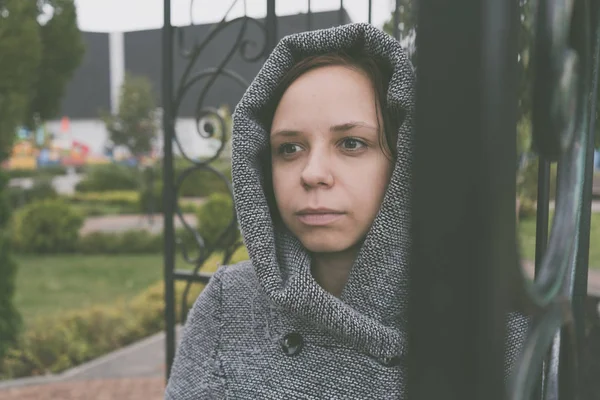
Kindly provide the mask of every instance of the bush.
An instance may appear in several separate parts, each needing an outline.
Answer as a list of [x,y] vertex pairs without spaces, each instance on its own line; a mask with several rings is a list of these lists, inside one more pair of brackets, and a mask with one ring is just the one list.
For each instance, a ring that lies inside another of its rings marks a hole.
[[120,191],[110,191],[75,193],[70,197],[71,202],[76,203],[103,204],[108,205],[127,206],[131,206],[131,208],[136,208],[139,201],[139,195],[136,191],[128,190],[124,190]]
[[54,165],[52,166],[47,166],[35,169],[12,169],[7,171],[8,176],[12,179],[13,178],[27,178],[46,177],[50,177],[64,175],[67,173],[67,167],[60,165]]
[[213,194],[208,199],[197,211],[197,217],[198,231],[208,247],[219,249],[225,249],[241,238],[237,224],[231,229],[231,233],[219,240],[220,236],[224,233],[234,217],[233,202],[230,196],[223,194]]
[[116,164],[97,165],[89,171],[85,178],[76,185],[76,191],[81,192],[96,192],[109,191],[138,190],[139,186],[140,178],[138,171],[134,168]]
[[[35,322],[9,351],[0,367],[0,379],[11,379],[19,377],[58,373],[104,354],[132,343],[137,340],[159,332],[164,329],[164,285],[160,281],[128,302],[120,301],[114,306],[93,307],[85,310],[70,312],[58,317],[41,319]],[[176,311],[176,322],[182,322],[180,310],[185,282],[177,282],[175,287]],[[191,304],[199,294],[205,285],[195,284],[190,291],[188,299]]]
[[519,210],[519,217],[520,219],[524,219],[537,216],[536,215],[537,210],[536,206],[536,203],[532,200],[526,197],[521,197],[520,199]]
[[[528,161],[525,167],[520,170],[519,173],[517,184],[518,195],[522,198],[526,198],[534,202],[537,202],[538,174],[538,158],[536,158]],[[556,191],[556,177],[557,167],[556,163],[552,163],[550,170],[550,199],[554,199]]]
[[50,178],[36,178],[31,188],[13,187],[8,188],[8,192],[9,202],[12,209],[17,209],[35,201],[47,199],[54,199],[58,197],[58,194],[53,186]]
[[150,213],[151,210],[153,214],[154,213],[163,213],[163,192],[162,194],[163,187],[162,182],[154,182],[151,188],[148,184],[141,190],[139,194],[138,208],[141,213]]
[[6,187],[8,180],[7,176],[0,170],[0,363],[3,358],[9,346],[15,342],[22,326],[22,321],[19,313],[15,307],[13,302],[15,291],[15,283],[17,267],[10,254],[10,241],[6,228],[9,222],[10,216],[10,210],[6,193]]
[[79,231],[84,223],[81,215],[73,210],[69,205],[61,200],[45,200],[29,204],[15,214],[13,238],[16,247],[26,253],[52,253],[69,252],[75,250],[78,241]]
[[84,254],[148,254],[161,253],[163,249],[163,236],[160,234],[153,234],[149,232],[141,230],[131,230],[121,233],[94,232],[80,238],[77,251]]
[[[190,173],[182,182],[178,192],[179,196],[186,197],[206,197],[215,194],[223,193],[224,194],[228,193],[228,188],[226,183],[214,173],[207,170],[200,170]],[[230,175],[231,174],[230,169],[226,176],[229,176],[229,180],[231,181]],[[176,176],[180,176],[181,170],[176,172]]]
[[[209,170],[199,169],[188,174],[185,179],[181,184],[178,191],[178,195],[182,197],[206,197],[215,193],[228,193],[228,185],[217,175]],[[231,183],[231,168],[230,163],[222,160],[216,160],[210,165],[225,175],[226,179]],[[179,179],[186,170],[193,166],[189,161],[180,158],[175,160],[174,171],[175,169],[175,179]],[[155,169],[153,175],[155,179],[155,184],[163,181],[163,172],[160,166]]]

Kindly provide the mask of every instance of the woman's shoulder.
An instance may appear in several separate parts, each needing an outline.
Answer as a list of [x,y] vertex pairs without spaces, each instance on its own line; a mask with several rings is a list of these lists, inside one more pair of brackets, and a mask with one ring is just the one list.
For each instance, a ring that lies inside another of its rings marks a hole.
[[218,290],[221,296],[230,296],[234,293],[238,299],[245,297],[244,295],[256,294],[254,293],[259,290],[259,283],[257,278],[251,261],[247,260],[233,264],[220,266],[210,279],[209,284],[212,290]]

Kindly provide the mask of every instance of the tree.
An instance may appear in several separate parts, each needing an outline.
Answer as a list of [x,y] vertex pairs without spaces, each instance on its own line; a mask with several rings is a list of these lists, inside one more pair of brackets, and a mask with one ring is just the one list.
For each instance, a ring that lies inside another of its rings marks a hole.
[[[530,50],[533,39],[533,4],[532,0],[519,0],[520,26],[518,45],[518,57],[517,61],[519,66],[518,72],[519,98],[519,119],[528,117],[530,112],[531,102],[531,85]],[[415,50],[415,42],[417,25],[416,0],[400,0],[398,11],[398,24],[399,40],[407,47],[412,57],[412,61],[416,66],[417,60],[414,56]],[[383,30],[392,36],[393,32],[394,11],[392,11],[390,18],[384,23]]]
[[[29,106],[29,111],[27,117],[27,125],[34,126],[36,120],[46,120],[56,117],[60,110],[60,100],[64,94],[65,88],[83,59],[85,48],[80,31],[77,24],[77,14],[74,0],[38,0],[38,12],[40,24],[40,35],[42,43],[42,56],[36,80],[35,87]],[[44,18],[51,13],[50,19]]]
[[16,127],[22,123],[25,118],[30,96],[34,90],[34,85],[41,58],[41,40],[37,21],[38,11],[34,3],[28,1],[14,0],[0,0],[0,140],[0,159],[5,159],[10,151]]
[[[415,49],[415,43],[417,23],[416,2],[418,0],[400,0],[398,10],[398,31],[399,35],[398,39],[403,43],[408,50],[414,66],[416,66],[416,57],[414,57]],[[384,23],[383,30],[389,34],[394,35],[394,12],[392,11],[390,19]]]
[[[0,0],[0,163],[8,157],[15,133],[15,128],[24,120],[29,98],[34,86],[33,82],[39,66],[41,57],[41,43],[37,21],[38,11],[34,2],[18,0]],[[13,302],[15,290],[16,266],[10,254],[9,237],[6,229],[10,216],[10,212],[6,196],[8,180],[6,175],[0,169],[0,363],[10,345],[15,342],[22,326],[21,317]]]
[[127,147],[133,156],[137,157],[148,153],[152,148],[152,142],[157,137],[156,97],[150,81],[146,77],[134,76],[128,73],[121,88],[118,115],[112,115],[104,113],[102,117],[105,123],[112,142],[117,146],[121,145]]

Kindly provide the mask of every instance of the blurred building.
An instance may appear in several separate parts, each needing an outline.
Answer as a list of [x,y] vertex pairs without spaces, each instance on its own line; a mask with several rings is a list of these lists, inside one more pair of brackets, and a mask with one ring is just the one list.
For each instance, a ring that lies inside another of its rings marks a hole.
[[[139,31],[106,33],[82,32],[87,49],[83,62],[68,85],[62,103],[60,118],[47,123],[46,129],[59,137],[65,137],[87,145],[91,154],[101,154],[105,151],[109,136],[99,116],[101,111],[114,111],[118,109],[119,92],[126,72],[149,77],[157,94],[157,103],[160,107],[162,56],[162,33],[160,29]],[[248,21],[241,40],[245,43],[245,52],[236,51],[225,68],[233,71],[249,83],[258,72],[264,60],[260,53],[265,44],[265,33],[259,25],[265,21]],[[181,144],[198,156],[211,153],[211,144],[197,134],[195,119],[197,102],[205,87],[206,79],[192,86],[182,101],[177,118],[177,132]],[[241,21],[237,21],[221,31],[208,43],[192,70],[192,74],[217,66],[236,45],[243,25]],[[246,88],[226,76],[221,76],[205,94],[204,106],[218,107],[225,104],[232,111]],[[176,43],[174,66],[176,88],[189,62],[184,55],[194,42],[204,41],[213,25],[196,25],[181,28],[181,47]],[[345,9],[326,12],[312,12],[310,26],[314,30],[351,22]],[[278,34],[280,38],[290,34],[308,30],[308,18],[305,14],[278,17]]]

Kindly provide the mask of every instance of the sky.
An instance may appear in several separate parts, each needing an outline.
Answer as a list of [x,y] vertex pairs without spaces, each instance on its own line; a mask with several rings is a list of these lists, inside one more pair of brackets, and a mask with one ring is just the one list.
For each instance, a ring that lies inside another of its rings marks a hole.
[[[163,0],[75,0],[78,13],[78,23],[81,30],[99,32],[126,31],[161,28],[163,24]],[[223,18],[229,8],[234,4],[229,15],[233,18],[244,15],[244,4],[248,16],[257,18],[264,17],[266,13],[266,0],[171,0],[172,25],[188,25],[192,22],[196,24],[215,22]],[[343,0],[344,6],[353,22],[368,22],[368,0]],[[372,0],[372,23],[380,28],[391,13],[393,0]],[[308,0],[276,0],[276,10],[278,15],[288,15],[307,12]],[[339,9],[340,0],[311,0],[311,8],[313,12]]]

